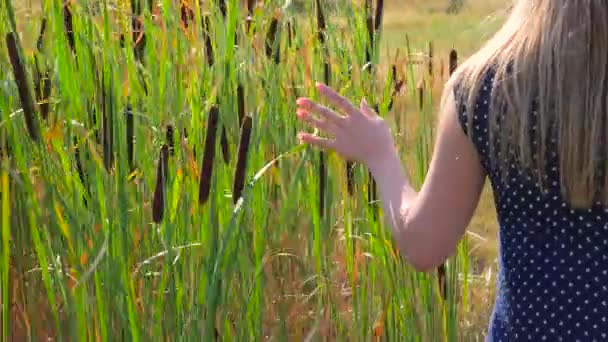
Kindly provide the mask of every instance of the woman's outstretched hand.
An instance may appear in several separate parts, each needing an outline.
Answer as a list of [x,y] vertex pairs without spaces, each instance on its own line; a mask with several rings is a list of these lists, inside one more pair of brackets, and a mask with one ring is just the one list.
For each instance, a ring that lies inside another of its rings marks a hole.
[[322,96],[341,111],[340,113],[306,98],[301,98],[296,101],[299,106],[297,113],[297,117],[313,127],[318,129],[330,137],[326,138],[309,133],[299,133],[300,142],[315,146],[325,150],[333,150],[347,160],[356,161],[364,164],[369,168],[381,165],[385,161],[394,158],[396,152],[391,131],[386,122],[362,100],[359,108],[324,84],[317,84],[317,88]]

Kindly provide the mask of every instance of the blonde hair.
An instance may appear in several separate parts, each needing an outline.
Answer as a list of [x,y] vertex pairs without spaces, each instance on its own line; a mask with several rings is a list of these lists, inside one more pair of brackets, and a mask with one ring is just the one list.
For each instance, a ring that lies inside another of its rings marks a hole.
[[[547,142],[554,137],[558,155],[561,195],[573,207],[590,207],[595,200],[606,204],[608,199],[608,173],[606,169],[608,117],[608,0],[515,0],[511,15],[504,25],[486,45],[459,67],[446,85],[443,102],[456,82],[465,90],[463,100],[471,127],[478,94],[488,71],[495,72],[492,89],[489,116],[491,155],[504,175],[513,160],[495,157],[498,150],[505,157],[511,150],[520,167],[530,170],[542,186],[546,175]],[[530,130],[532,113],[533,111],[536,129]],[[499,112],[504,114],[498,124]],[[534,149],[530,141],[537,141]]]

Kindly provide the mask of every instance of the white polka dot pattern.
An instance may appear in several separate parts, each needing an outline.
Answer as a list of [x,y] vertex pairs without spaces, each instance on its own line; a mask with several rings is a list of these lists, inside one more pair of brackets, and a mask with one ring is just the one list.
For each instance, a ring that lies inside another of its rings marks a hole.
[[[555,139],[550,140],[547,164],[548,189],[541,189],[533,178],[512,165],[506,178],[501,177],[496,166],[490,161],[489,146],[489,104],[493,79],[493,74],[488,72],[474,112],[472,132],[468,132],[466,109],[462,101],[459,107],[459,120],[465,133],[470,134],[492,186],[499,224],[500,266],[495,307],[490,323],[488,340],[496,342],[505,341],[608,341],[608,209],[598,204],[588,210],[573,210],[563,201],[559,187],[558,153],[555,149]],[[536,114],[532,112],[532,123]]]

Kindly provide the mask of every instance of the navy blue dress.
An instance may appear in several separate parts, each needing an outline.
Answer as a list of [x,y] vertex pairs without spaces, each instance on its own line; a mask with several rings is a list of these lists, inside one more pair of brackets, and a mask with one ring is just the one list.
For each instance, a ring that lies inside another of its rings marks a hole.
[[[501,177],[495,164],[490,158],[489,116],[502,114],[488,112],[494,75],[490,71],[485,77],[474,112],[472,139],[492,187],[499,226],[499,268],[496,299],[488,333],[488,341],[608,341],[608,208],[597,203],[590,209],[580,210],[572,209],[561,196],[559,182],[558,153],[553,136],[547,152],[547,187],[541,189],[533,177],[512,164],[506,178]],[[468,136],[468,131],[465,101],[458,101],[459,90],[456,86],[455,94],[459,108],[460,125]],[[531,115],[532,123],[536,114],[532,112],[525,115]],[[536,129],[533,122],[531,129]]]

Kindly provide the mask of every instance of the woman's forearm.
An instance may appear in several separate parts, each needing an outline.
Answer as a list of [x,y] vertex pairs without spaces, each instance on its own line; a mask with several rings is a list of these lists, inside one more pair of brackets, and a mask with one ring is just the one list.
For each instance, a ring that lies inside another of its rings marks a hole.
[[369,163],[369,169],[378,186],[379,196],[387,223],[391,228],[395,240],[400,251],[411,263],[415,264],[416,257],[411,259],[407,244],[409,240],[406,222],[407,214],[408,210],[416,199],[417,193],[410,183],[405,172],[400,159],[396,151],[383,157],[379,157]]

